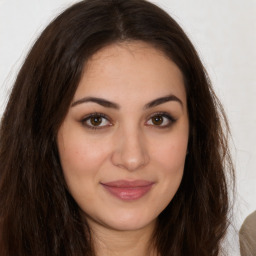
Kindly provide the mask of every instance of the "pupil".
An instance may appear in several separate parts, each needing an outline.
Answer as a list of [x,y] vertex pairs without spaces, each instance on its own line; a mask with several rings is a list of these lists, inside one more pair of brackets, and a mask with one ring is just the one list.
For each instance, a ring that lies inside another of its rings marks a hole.
[[100,117],[92,117],[91,120],[91,124],[94,126],[99,126],[102,122],[102,118]]
[[161,125],[163,122],[163,118],[160,116],[157,116],[153,117],[153,118],[152,122],[153,120],[153,124],[157,125]]

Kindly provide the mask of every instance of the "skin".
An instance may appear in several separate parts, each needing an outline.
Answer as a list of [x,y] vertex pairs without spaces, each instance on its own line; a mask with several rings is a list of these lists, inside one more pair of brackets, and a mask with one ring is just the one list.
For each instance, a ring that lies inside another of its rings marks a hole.
[[[93,233],[97,255],[149,255],[147,250],[157,217],[171,201],[179,186],[182,178],[187,149],[189,126],[184,83],[181,72],[175,64],[160,51],[143,42],[127,42],[108,46],[97,52],[87,63],[77,90],[65,119],[58,132],[57,141],[62,166],[66,182],[70,192],[80,207]],[[102,184],[117,180],[144,180],[152,182],[152,187],[145,195],[135,200],[123,200],[114,196],[106,190]],[[112,103],[107,104],[92,101],[88,97],[99,98]],[[96,116],[96,120],[89,115],[94,114],[104,114],[103,118]],[[154,101],[165,97],[165,101]]]

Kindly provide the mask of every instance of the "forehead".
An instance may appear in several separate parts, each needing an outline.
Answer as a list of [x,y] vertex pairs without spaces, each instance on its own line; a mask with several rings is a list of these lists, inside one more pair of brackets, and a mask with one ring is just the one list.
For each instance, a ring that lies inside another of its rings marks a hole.
[[146,97],[152,97],[152,94],[167,94],[174,93],[178,96],[184,99],[186,96],[182,73],[175,63],[161,51],[146,43],[137,41],[135,42],[126,42],[113,44],[103,48],[94,54],[85,65],[83,74],[74,98],[84,95],[93,94],[93,96],[101,97],[106,95],[110,95],[117,98],[124,94],[127,96],[134,97],[134,95],[142,95]]

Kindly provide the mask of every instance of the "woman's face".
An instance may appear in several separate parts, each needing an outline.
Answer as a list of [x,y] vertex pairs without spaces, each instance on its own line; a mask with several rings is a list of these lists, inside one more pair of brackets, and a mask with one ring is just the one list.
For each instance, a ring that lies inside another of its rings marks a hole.
[[97,52],[86,65],[79,85],[65,119],[58,132],[57,140],[60,157],[64,175],[69,191],[81,209],[90,225],[102,226],[117,230],[135,230],[154,225],[157,217],[171,201],[179,186],[182,178],[187,149],[189,127],[185,89],[182,75],[177,66],[160,51],[145,43],[139,42],[126,43],[110,45]]

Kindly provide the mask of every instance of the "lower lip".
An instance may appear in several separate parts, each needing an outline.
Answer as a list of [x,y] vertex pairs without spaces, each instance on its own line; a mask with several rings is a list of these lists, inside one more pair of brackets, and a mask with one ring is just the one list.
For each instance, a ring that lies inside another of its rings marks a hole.
[[153,185],[154,184],[145,185],[147,186],[133,187],[120,187],[110,186],[102,184],[104,188],[114,196],[122,200],[126,201],[130,201],[139,199],[145,195],[149,192]]

